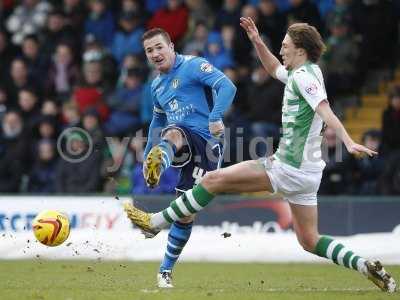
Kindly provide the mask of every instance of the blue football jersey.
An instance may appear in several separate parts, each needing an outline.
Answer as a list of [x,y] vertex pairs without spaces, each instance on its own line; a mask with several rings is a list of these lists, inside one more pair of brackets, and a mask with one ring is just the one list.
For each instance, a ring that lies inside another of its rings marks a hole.
[[215,121],[223,119],[221,115],[211,113],[213,109],[214,105],[215,92],[214,87],[220,80],[226,78],[225,74],[211,65],[208,61],[203,58],[193,56],[181,55],[177,55],[174,66],[168,73],[161,74],[154,79],[151,86],[151,93],[153,100],[155,113],[165,113],[167,118],[167,125],[176,124],[181,124],[189,128],[207,140],[211,140],[211,135],[208,127],[210,121]]

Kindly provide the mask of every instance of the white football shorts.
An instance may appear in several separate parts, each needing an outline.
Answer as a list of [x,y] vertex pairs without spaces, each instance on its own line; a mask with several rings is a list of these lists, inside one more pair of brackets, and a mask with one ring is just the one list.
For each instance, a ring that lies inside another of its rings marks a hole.
[[284,199],[294,204],[305,205],[317,205],[317,194],[322,176],[322,170],[310,171],[301,170],[295,168],[272,157],[262,158],[260,160],[264,167],[268,176],[269,176],[274,192],[282,194]]

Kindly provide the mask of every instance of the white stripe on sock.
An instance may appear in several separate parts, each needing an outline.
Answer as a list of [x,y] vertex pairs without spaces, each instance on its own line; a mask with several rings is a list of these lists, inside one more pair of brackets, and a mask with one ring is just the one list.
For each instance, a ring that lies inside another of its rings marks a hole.
[[199,211],[203,209],[203,207],[199,205],[193,196],[192,191],[193,190],[189,190],[185,193],[187,197],[187,198],[192,206],[196,211]]
[[176,214],[171,207],[168,207],[167,210],[167,212],[171,219],[174,219],[172,220],[176,221],[180,219],[179,216],[176,215]]
[[364,258],[360,257],[357,262],[357,269],[360,273],[365,274],[367,274],[367,268],[365,264],[365,260],[366,261]]
[[168,168],[169,166],[167,163],[167,162],[164,158],[163,156],[162,158],[163,164],[165,168]]
[[332,240],[332,241],[329,245],[327,251],[327,258],[331,259],[332,261],[332,254],[335,248],[335,247],[340,243],[334,240]]
[[163,229],[169,226],[170,224],[165,218],[163,215],[162,211],[151,215],[151,221],[150,219],[151,227],[154,228],[159,229]]
[[178,246],[177,246],[173,244],[169,241],[168,240],[167,245],[175,249],[181,249],[184,247]]
[[166,254],[172,258],[177,258],[180,256],[178,255],[172,254],[167,250],[166,249]]
[[344,265],[343,259],[346,254],[349,251],[345,248],[346,247],[342,248],[338,254],[337,259],[338,264],[340,265]]
[[182,197],[179,197],[179,198],[175,200],[175,202],[178,207],[185,216],[190,216],[191,214],[189,210],[188,210],[183,202],[183,201]]
[[352,265],[352,261],[356,255],[353,253],[351,257],[349,259],[349,268],[353,268]]
[[162,150],[161,152],[163,153],[163,157],[162,155],[163,159],[166,157],[168,161],[167,160],[168,164],[169,167],[170,163],[170,162],[168,154],[164,151]]

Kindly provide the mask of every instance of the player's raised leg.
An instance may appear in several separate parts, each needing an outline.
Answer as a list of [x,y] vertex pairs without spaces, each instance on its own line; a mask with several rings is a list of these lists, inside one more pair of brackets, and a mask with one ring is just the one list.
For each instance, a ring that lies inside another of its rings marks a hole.
[[232,166],[207,173],[196,187],[185,192],[179,197],[172,202],[168,208],[160,212],[153,214],[146,213],[138,209],[129,203],[125,203],[124,208],[132,222],[145,231],[156,232],[168,226],[172,223],[186,217],[201,211],[206,205],[212,201],[216,194],[268,191],[272,192],[273,190],[270,179],[266,173],[264,164],[260,161],[251,160],[239,163]]
[[364,275],[380,288],[382,290],[388,292],[394,292],[396,288],[396,283],[389,273],[388,274],[379,261],[372,262],[358,255],[337,241],[327,236],[320,236],[318,232],[318,214],[316,205],[301,205],[290,203],[293,220],[293,225],[299,242],[303,248],[303,249],[316,255],[330,259],[335,263],[350,269],[353,269]]
[[162,138],[161,142],[152,148],[148,154],[145,160],[143,169],[144,177],[148,186],[150,187],[154,187],[158,185],[162,174],[166,169],[170,167],[174,159],[176,152],[181,149],[184,143],[184,139],[181,133],[176,129],[171,128],[166,130]]

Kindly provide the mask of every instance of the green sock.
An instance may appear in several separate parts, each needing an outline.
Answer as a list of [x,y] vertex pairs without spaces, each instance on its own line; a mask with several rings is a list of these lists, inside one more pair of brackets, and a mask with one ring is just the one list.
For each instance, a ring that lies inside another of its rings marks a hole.
[[322,236],[319,240],[317,244],[314,252],[316,255],[330,259],[335,263],[358,271],[364,274],[366,273],[365,259],[355,254],[344,246],[333,239],[325,236]]
[[170,224],[183,218],[189,216],[198,212],[211,202],[215,195],[209,192],[200,184],[198,185],[182,194],[182,195],[173,201],[171,203],[169,207],[161,212],[152,215],[151,220],[152,226],[159,228],[163,228]]

